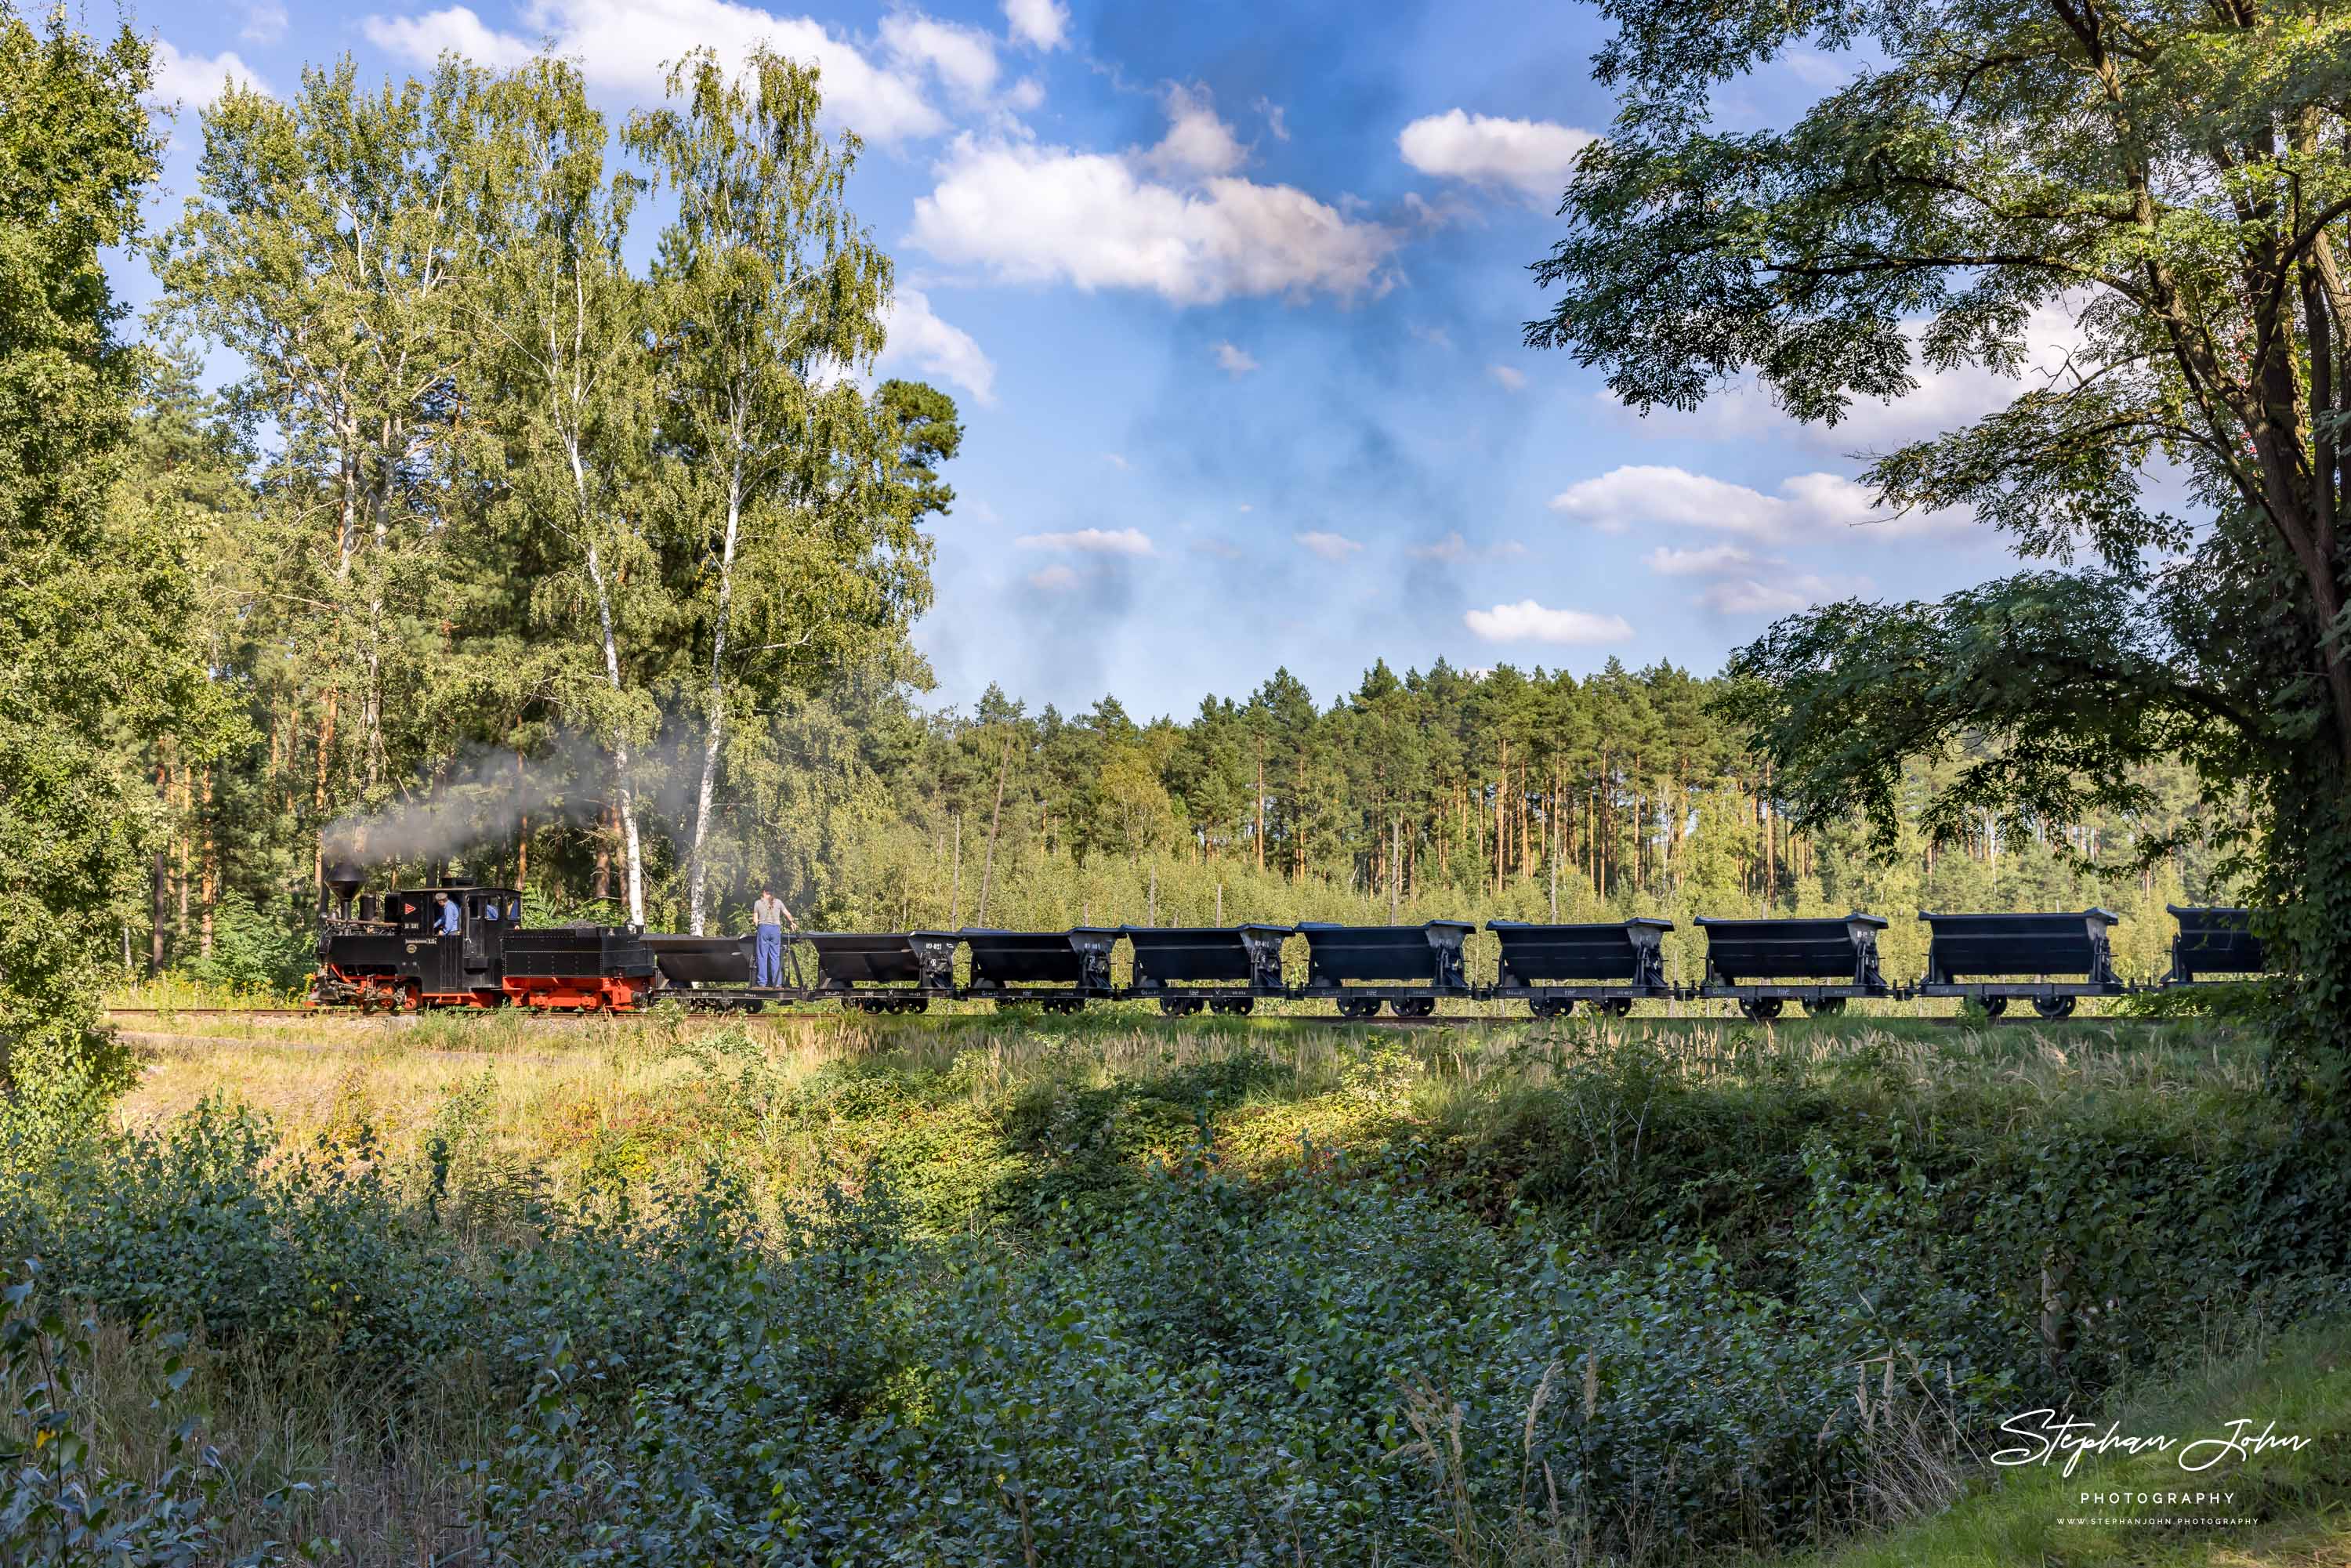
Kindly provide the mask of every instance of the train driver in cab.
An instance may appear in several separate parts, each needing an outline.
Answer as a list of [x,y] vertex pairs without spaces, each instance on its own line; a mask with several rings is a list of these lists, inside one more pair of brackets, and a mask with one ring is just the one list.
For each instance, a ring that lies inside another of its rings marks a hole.
[[435,894],[436,910],[435,929],[440,935],[450,936],[457,935],[460,930],[460,911],[457,904],[444,894]]

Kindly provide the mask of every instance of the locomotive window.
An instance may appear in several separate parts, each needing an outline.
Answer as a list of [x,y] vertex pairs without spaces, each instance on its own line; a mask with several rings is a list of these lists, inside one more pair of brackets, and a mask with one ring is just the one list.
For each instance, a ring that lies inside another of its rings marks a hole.
[[466,912],[469,916],[478,918],[481,913],[481,898],[477,895],[469,895],[466,900]]

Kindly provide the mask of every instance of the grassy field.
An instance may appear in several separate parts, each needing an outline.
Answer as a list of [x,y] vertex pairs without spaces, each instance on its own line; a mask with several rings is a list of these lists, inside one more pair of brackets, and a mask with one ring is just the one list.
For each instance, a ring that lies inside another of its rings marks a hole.
[[[0,1239],[93,1312],[81,1420],[110,1474],[191,1486],[174,1418],[199,1422],[217,1557],[315,1536],[330,1560],[626,1561],[1687,1563],[1814,1553],[1834,1563],[2347,1563],[2345,1337],[2310,1324],[2341,1309],[2338,1178],[2302,1169],[2289,1124],[2260,1086],[2261,1040],[2216,1022],[2081,1019],[2064,1025],[1667,1018],[1402,1029],[1108,1012],[1061,1019],[971,1012],[941,1017],[250,1019],[169,1011],[128,1021],[141,1067],[107,1145],[0,1177]],[[2064,1525],[2072,1483],[1983,1464],[2000,1413],[2047,1399],[2181,1424],[2241,1406],[2320,1440],[2242,1468],[2257,1523],[2213,1530]],[[654,1542],[622,1522],[670,1512],[698,1522]]]

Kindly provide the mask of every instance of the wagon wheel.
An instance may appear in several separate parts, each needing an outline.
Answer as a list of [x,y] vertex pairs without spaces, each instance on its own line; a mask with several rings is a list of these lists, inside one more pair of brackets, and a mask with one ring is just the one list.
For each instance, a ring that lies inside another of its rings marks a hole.
[[1340,1016],[1346,1019],[1367,1019],[1375,1016],[1380,1005],[1377,999],[1341,998],[1337,1004]]
[[1808,1016],[1818,1017],[1836,1016],[1844,1013],[1846,1006],[1846,998],[1818,998],[1807,1002],[1804,1007]]
[[1604,998],[1597,1005],[1607,1013],[1620,1019],[1628,1017],[1633,1009],[1633,999],[1625,997]]
[[1426,1018],[1433,1016],[1436,1010],[1437,998],[1429,997],[1399,998],[1393,1005],[1397,1017],[1404,1018]]
[[1254,998],[1244,997],[1240,998],[1217,1000],[1211,1004],[1213,1011],[1223,1016],[1242,1016],[1250,1013],[1253,1008]]
[[1739,1004],[1741,1013],[1750,1020],[1766,1021],[1778,1018],[1782,1010],[1783,999],[1779,998],[1749,998],[1740,999]]
[[1574,998],[1543,998],[1531,1001],[1530,1005],[1533,1016],[1539,1019],[1548,1019],[1564,1017],[1572,1013],[1574,1004]]
[[2070,996],[2034,997],[2033,1003],[2035,1010],[2043,1019],[2059,1020],[2071,1017],[2075,1009],[2076,998]]
[[2006,996],[1987,996],[1980,998],[1981,1005],[1987,1017],[1995,1019],[2002,1016],[2007,1009],[2009,999]]
[[915,997],[904,1003],[906,1011],[913,1013],[926,1012],[930,1005],[930,998],[926,997]]
[[1186,1016],[1196,1010],[1198,1004],[1191,998],[1169,996],[1159,998],[1159,1008],[1163,1014],[1171,1018]]

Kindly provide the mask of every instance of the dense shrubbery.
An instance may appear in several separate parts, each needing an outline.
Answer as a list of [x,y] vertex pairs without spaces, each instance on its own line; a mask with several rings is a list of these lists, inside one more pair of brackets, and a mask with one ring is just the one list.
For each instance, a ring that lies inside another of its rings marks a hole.
[[[249,1113],[209,1103],[169,1129],[0,1164],[0,1247],[46,1259],[47,1298],[257,1351],[253,1367],[328,1366],[359,1385],[419,1391],[459,1361],[512,1423],[495,1450],[467,1456],[465,1537],[506,1561],[1542,1561],[1585,1552],[1784,1542],[1886,1512],[1920,1451],[1949,1454],[2020,1403],[2108,1385],[2239,1313],[2304,1307],[2343,1252],[2341,1176],[2296,1159],[2260,1100],[2120,1095],[2036,1115],[1995,1082],[1970,1103],[1874,1087],[1866,1051],[1837,1081],[1697,1088],[1636,1048],[1366,1149],[1315,1151],[1268,1179],[1242,1180],[1221,1155],[1219,1113],[1288,1071],[1254,1055],[1180,1067],[1111,1089],[1046,1079],[1016,1085],[979,1118],[998,1148],[984,1191],[946,1192],[899,1143],[871,1140],[854,1171],[779,1203],[768,1168],[795,1120],[891,1124],[959,1088],[851,1064],[788,1083],[723,1036],[697,1080],[729,1130],[727,1153],[643,1176],[592,1160],[562,1194],[487,1159],[474,1131],[487,1087],[462,1085],[424,1134],[421,1163],[389,1157],[363,1124],[297,1159]],[[1347,1072],[1340,1095],[1394,1099],[1393,1067],[1374,1052]]]

